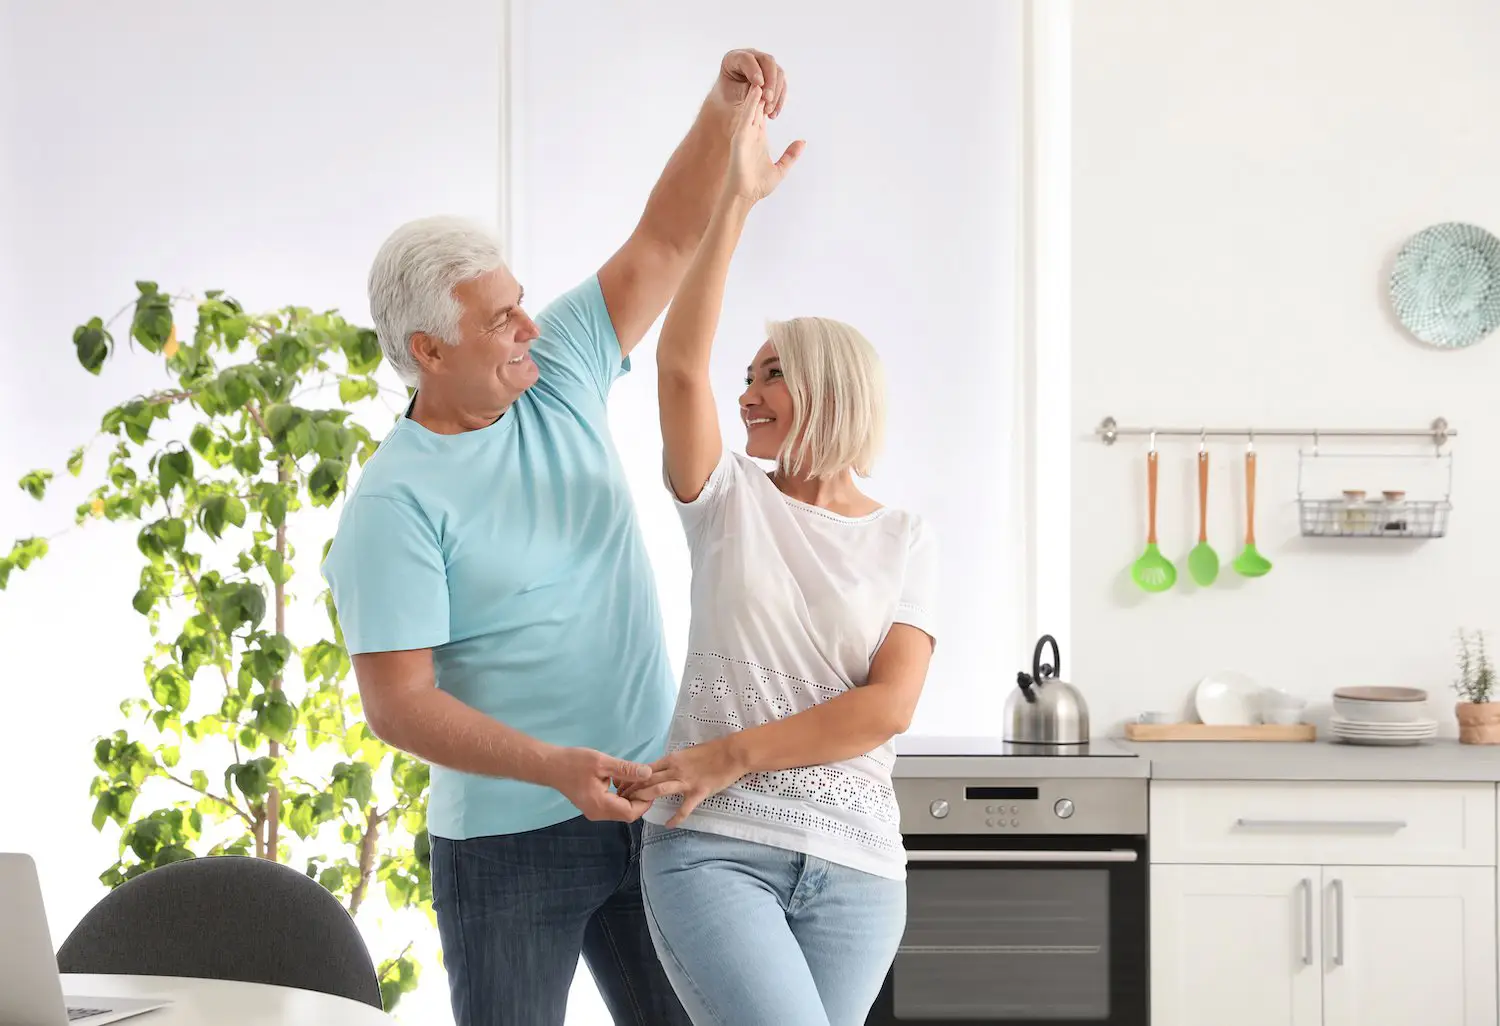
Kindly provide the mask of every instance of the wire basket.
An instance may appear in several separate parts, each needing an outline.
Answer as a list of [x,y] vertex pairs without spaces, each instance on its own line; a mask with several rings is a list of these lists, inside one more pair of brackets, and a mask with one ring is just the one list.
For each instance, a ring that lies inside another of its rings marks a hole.
[[1348,503],[1341,499],[1301,499],[1298,504],[1301,535],[1311,537],[1411,538],[1439,538],[1445,535],[1452,506],[1448,500],[1386,502],[1376,501]]
[[[1299,451],[1298,493],[1300,535],[1307,537],[1438,539],[1446,535],[1451,507],[1453,453],[1436,452],[1435,459],[1446,464],[1447,488],[1443,498],[1434,500],[1380,499],[1352,501],[1347,498],[1307,498],[1303,491],[1303,468],[1306,460],[1347,454],[1319,453],[1316,448],[1311,452]],[[1409,454],[1362,454],[1358,456],[1374,456],[1382,458],[1402,458]],[[1432,460],[1433,455],[1414,458]]]

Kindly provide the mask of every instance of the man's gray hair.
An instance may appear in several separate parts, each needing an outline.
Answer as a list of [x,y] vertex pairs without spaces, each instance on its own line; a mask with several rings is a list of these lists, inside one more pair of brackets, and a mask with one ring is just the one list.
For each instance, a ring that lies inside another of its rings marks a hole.
[[498,238],[478,222],[455,217],[440,216],[414,220],[399,227],[384,241],[371,266],[368,282],[370,311],[385,358],[407,385],[416,387],[420,371],[409,346],[412,335],[422,331],[450,345],[459,344],[462,307],[453,294],[455,287],[498,268],[504,263]]

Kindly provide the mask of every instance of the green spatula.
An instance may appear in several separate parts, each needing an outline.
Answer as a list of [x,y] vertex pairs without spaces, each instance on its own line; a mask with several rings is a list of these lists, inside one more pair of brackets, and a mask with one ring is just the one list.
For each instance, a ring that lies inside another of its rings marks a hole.
[[1139,587],[1148,592],[1162,592],[1172,587],[1176,579],[1176,567],[1160,553],[1157,542],[1156,521],[1158,467],[1158,455],[1154,446],[1148,454],[1148,505],[1149,517],[1147,545],[1145,551],[1132,566],[1132,578]]
[[1189,553],[1187,562],[1191,577],[1202,588],[1213,583],[1219,573],[1220,563],[1217,553],[1209,546],[1206,536],[1206,523],[1208,480],[1208,453],[1201,448],[1198,455],[1198,484],[1200,511],[1200,527],[1198,543]]
[[1263,576],[1271,570],[1272,566],[1271,562],[1258,552],[1255,544],[1254,527],[1255,503],[1256,457],[1252,447],[1247,452],[1245,459],[1247,508],[1246,535],[1245,547],[1232,564],[1234,570],[1242,576],[1251,577]]

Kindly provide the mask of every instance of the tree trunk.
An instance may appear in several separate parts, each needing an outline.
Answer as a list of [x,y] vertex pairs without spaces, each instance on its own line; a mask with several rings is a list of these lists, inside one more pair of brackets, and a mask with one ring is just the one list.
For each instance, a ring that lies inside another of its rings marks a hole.
[[359,845],[359,877],[350,898],[349,912],[351,916],[357,913],[367,894],[369,881],[374,869],[374,860],[378,844],[381,817],[377,809],[372,805],[367,814],[366,828]]
[[[281,809],[279,789],[272,785],[267,796],[267,836],[265,857],[273,861],[279,861],[279,830]],[[286,595],[284,582],[278,579],[273,582],[275,629],[278,636],[284,636],[286,628]],[[287,544],[286,522],[284,517],[282,523],[277,529],[275,537],[275,550],[284,569],[286,564]],[[278,465],[278,483],[284,487],[290,480],[290,471],[284,458]],[[269,755],[274,759],[280,756],[281,747],[274,739],[269,745]],[[278,674],[270,683],[271,690],[281,691],[283,681],[282,676]]]

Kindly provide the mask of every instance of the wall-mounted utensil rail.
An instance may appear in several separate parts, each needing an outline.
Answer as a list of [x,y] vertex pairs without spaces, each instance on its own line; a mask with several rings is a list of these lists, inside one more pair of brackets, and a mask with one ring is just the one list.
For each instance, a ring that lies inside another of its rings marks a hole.
[[1443,417],[1435,418],[1426,429],[1300,428],[1214,427],[1144,427],[1119,425],[1113,417],[1105,417],[1096,428],[1096,435],[1107,445],[1112,445],[1121,437],[1175,437],[1196,438],[1201,441],[1211,438],[1242,438],[1251,442],[1263,438],[1291,438],[1316,441],[1323,438],[1425,439],[1440,447],[1459,434]]

